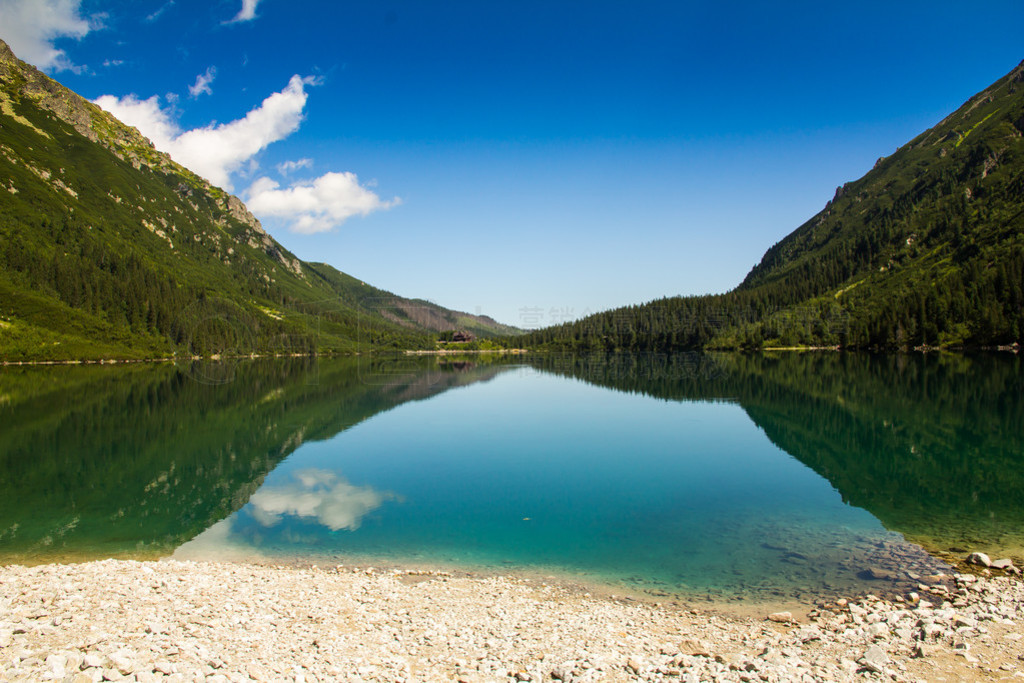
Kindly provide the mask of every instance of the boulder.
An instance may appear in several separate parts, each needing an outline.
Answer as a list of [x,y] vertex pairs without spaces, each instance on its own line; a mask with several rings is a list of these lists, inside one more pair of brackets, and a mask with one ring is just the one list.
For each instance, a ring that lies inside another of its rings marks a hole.
[[918,643],[914,646],[912,654],[916,658],[923,658],[935,655],[941,649],[936,645],[931,645],[923,643]]
[[563,683],[571,683],[573,677],[572,673],[574,669],[574,662],[567,662],[553,667],[550,673],[553,680],[563,681]]
[[865,630],[866,635],[876,639],[886,637],[891,633],[888,625],[882,622],[878,622],[868,626]]
[[678,649],[679,653],[684,655],[695,656],[710,657],[710,651],[704,643],[695,639],[687,638],[680,641]]
[[872,645],[867,649],[862,657],[859,661],[865,668],[875,673],[883,673],[885,669],[885,665],[889,663],[889,657],[883,649],[876,645]]
[[967,563],[989,568],[992,564],[990,558],[985,553],[977,552],[972,552],[967,558]]
[[901,578],[901,574],[876,566],[872,566],[860,573],[860,577],[870,580],[882,580],[895,581]]

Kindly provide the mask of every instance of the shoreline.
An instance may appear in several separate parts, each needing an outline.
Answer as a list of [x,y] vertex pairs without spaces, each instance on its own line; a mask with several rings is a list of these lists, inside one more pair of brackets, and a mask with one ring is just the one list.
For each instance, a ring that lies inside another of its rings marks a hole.
[[514,348],[516,349],[470,349],[466,350],[454,349],[412,350],[405,350],[403,355],[451,355],[484,354],[509,355],[524,355],[532,352],[526,349]]
[[[770,586],[759,591],[743,586],[733,589],[722,587],[669,587],[658,581],[645,582],[636,577],[591,573],[558,565],[497,563],[467,563],[443,559],[341,554],[261,554],[242,550],[222,553],[184,552],[179,548],[174,551],[156,550],[152,552],[98,555],[94,552],[45,554],[0,558],[0,573],[6,567],[75,566],[107,561],[129,563],[189,562],[199,564],[243,566],[295,570],[339,570],[356,573],[368,569],[378,573],[442,574],[449,577],[473,580],[505,579],[558,586],[569,592],[589,595],[602,599],[695,609],[729,618],[762,617],[775,611],[789,611],[797,617],[803,617],[817,606],[839,598],[857,600],[869,595],[892,601],[898,601],[925,585],[951,584],[953,575],[984,572],[987,567],[973,564],[962,554],[945,553],[945,558],[921,547],[921,553],[933,561],[924,566],[902,556],[896,564],[865,561],[858,575],[859,581],[845,585],[830,583],[828,587]],[[1008,557],[990,565],[989,575],[1024,578],[1019,559],[1003,553],[984,557]],[[1007,570],[1001,569],[1002,563],[1008,563]]]
[[959,571],[955,562],[941,561],[920,548],[919,558],[902,553],[895,562],[873,561],[863,558],[862,569],[855,581],[829,583],[828,587],[770,585],[765,587],[744,586],[732,588],[725,586],[669,586],[657,581],[645,581],[622,574],[591,573],[558,565],[527,565],[483,563],[467,563],[436,558],[402,558],[374,555],[263,555],[244,552],[213,556],[201,553],[175,553],[160,559],[250,565],[277,568],[358,571],[369,567],[378,572],[442,573],[447,576],[475,580],[504,579],[557,586],[571,593],[587,594],[596,598],[654,605],[669,605],[684,609],[696,609],[727,618],[762,618],[769,613],[786,611],[802,618],[816,606],[838,598],[859,599],[869,594],[892,600],[904,598],[922,582],[935,585],[952,582],[948,577],[955,572],[976,569],[965,563]]
[[0,680],[250,681],[483,681],[772,680],[991,680],[1024,676],[1024,646],[1016,624],[1024,615],[1024,585],[1017,578],[953,574],[948,585],[919,585],[919,594],[887,601],[871,596],[819,605],[800,618],[785,613],[750,617],[726,616],[687,606],[594,595],[583,587],[514,576],[473,577],[426,569],[273,566],[250,563],[207,563],[164,559],[159,561],[106,560],[82,563],[0,567]]
[[274,570],[315,571],[340,571],[345,573],[402,574],[436,575],[472,581],[506,580],[528,584],[549,585],[574,595],[586,595],[600,600],[695,610],[729,619],[762,618],[771,613],[786,611],[801,620],[817,607],[838,599],[858,600],[870,595],[889,601],[903,600],[921,585],[951,585],[953,574],[978,569],[965,564],[961,570],[954,564],[939,563],[920,574],[922,568],[906,566],[903,570],[866,564],[858,584],[825,588],[802,587],[796,593],[774,585],[762,590],[694,587],[672,589],[657,583],[646,583],[621,576],[604,576],[575,571],[558,566],[528,565],[465,564],[437,559],[403,559],[380,556],[259,555],[245,552],[214,555],[200,553],[175,553],[130,554],[98,557],[94,554],[39,556],[30,559],[13,557],[0,562],[0,575],[5,567],[12,567],[81,566],[105,562],[155,564],[166,562],[253,567]]
[[[271,359],[294,358],[339,358],[358,357],[364,355],[373,355],[359,352],[351,353],[309,353],[232,355],[224,356],[217,354],[209,356],[187,356],[139,359],[93,359],[16,361],[8,360],[0,360],[0,366],[47,366],[70,365],[106,365],[152,363],[187,363]],[[382,353],[380,355],[397,355],[404,352],[395,351]]]
[[[363,572],[420,575],[435,575],[472,581],[504,580],[531,585],[551,586],[570,595],[583,595],[597,600],[654,606],[668,606],[685,610],[695,610],[729,619],[759,617],[775,612],[787,610],[799,617],[805,615],[825,599],[809,590],[804,599],[791,597],[782,599],[724,597],[699,591],[687,592],[656,591],[640,584],[634,585],[594,576],[583,576],[553,567],[510,567],[466,566],[433,562],[407,562],[385,561],[366,558],[343,564],[311,559],[279,560],[274,557],[208,561],[213,564],[251,565],[276,569]],[[176,561],[188,561],[192,558],[171,558]],[[888,594],[895,595],[898,591],[889,590]],[[196,562],[209,562],[196,558]]]
[[[441,349],[427,350],[397,350],[339,353],[248,354],[242,355],[181,356],[173,357],[42,360],[16,360],[0,359],[0,367],[13,366],[107,365],[141,363],[164,363],[292,358],[316,358],[355,357],[365,355],[452,355],[475,354],[521,355],[530,354],[562,354],[571,352],[515,348],[516,349],[458,350]],[[870,349],[849,349],[838,346],[811,346],[769,347],[753,350],[731,349],[697,349],[672,351],[667,354],[712,353],[735,353],[739,354],[789,352],[814,352],[825,351],[851,353],[923,354],[939,352],[954,353],[1020,353],[1020,345],[1008,345],[967,347],[917,346],[919,347],[874,350]],[[624,353],[649,353],[625,351]],[[608,353],[599,351],[587,353]]]
[[455,350],[437,349],[435,350],[400,350],[371,352],[329,353],[250,354],[240,355],[182,356],[172,357],[140,358],[75,359],[53,360],[12,360],[0,359],[0,367],[9,366],[58,366],[81,365],[116,365],[120,364],[208,362],[292,358],[344,358],[364,356],[433,355],[496,354],[524,355],[531,352],[526,349]]

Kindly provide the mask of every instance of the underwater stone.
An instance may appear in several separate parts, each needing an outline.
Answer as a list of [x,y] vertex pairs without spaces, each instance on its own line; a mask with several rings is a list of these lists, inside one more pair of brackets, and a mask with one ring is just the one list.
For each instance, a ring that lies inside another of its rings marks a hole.
[[977,552],[972,552],[967,559],[967,563],[987,567],[992,566],[991,560],[985,553]]

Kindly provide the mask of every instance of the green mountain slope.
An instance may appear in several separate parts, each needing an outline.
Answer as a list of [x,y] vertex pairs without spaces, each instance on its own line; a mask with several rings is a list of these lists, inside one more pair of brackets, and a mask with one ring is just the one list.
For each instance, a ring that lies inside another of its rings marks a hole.
[[842,185],[823,210],[770,249],[736,289],[725,295],[671,298],[603,313],[578,322],[528,335],[521,343],[559,348],[668,350],[674,348],[839,345],[856,349],[946,345],[991,346],[1024,340],[1024,62],[935,126],[877,163],[862,179]]
[[432,347],[437,331],[465,328],[486,337],[514,331],[485,317],[456,312],[373,288],[324,264],[303,263],[268,235],[240,200],[216,188],[154,149],[145,137],[14,56],[0,40],[0,360],[40,360],[266,353],[352,352],[376,349]]

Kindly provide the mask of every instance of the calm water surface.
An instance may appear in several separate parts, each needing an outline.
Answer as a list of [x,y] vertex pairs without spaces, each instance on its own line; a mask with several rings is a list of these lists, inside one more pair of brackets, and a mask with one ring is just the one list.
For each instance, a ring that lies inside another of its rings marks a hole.
[[6,368],[0,380],[0,560],[18,562],[105,557],[270,558],[275,560],[455,566],[474,570],[539,572],[621,586],[654,594],[758,602],[901,587],[895,583],[868,579],[865,570],[934,572],[943,554],[978,548],[1020,556],[1024,503],[1021,368],[1015,356],[949,357],[793,355],[782,356],[546,357],[533,359],[268,361],[173,367]]

